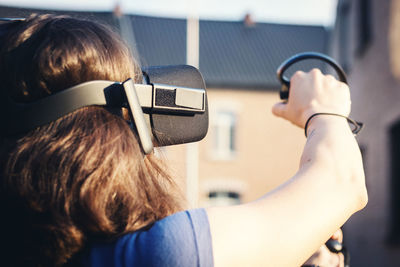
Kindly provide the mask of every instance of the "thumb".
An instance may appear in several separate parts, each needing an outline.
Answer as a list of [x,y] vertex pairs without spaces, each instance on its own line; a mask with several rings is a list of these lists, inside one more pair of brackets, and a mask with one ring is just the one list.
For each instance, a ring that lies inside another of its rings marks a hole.
[[287,104],[282,102],[278,102],[280,103],[276,103],[272,108],[272,112],[275,116],[280,117],[284,117],[284,115],[286,111]]

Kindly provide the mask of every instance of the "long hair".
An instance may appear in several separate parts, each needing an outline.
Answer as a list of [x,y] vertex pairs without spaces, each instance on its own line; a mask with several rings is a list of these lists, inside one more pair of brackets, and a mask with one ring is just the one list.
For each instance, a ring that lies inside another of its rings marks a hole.
[[[138,137],[125,120],[102,107],[92,107],[83,108],[20,136],[11,138],[1,137],[0,150],[0,182],[1,241],[7,249],[2,249],[2,265],[5,261],[11,266],[60,266],[66,263],[94,241],[111,239],[147,226],[156,221],[181,209],[179,190],[155,155],[144,155],[138,142]],[[105,27],[93,22],[63,16],[43,15],[34,15],[21,22],[13,22],[7,34],[0,41],[0,91],[20,102],[34,101],[83,82],[93,80],[123,81],[130,77],[141,81],[141,72],[126,46],[117,35]]]

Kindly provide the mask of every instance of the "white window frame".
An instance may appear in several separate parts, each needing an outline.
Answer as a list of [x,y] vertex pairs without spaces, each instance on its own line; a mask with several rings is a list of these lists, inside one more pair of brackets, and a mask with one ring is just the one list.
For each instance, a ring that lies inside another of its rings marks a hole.
[[236,115],[234,112],[225,110],[219,110],[214,114],[215,116],[212,126],[213,128],[213,153],[215,158],[229,160],[234,158],[236,153],[236,143],[237,121]]
[[[213,177],[214,178],[203,180],[201,186],[202,190],[202,194],[206,197],[205,201],[202,206],[208,207],[213,206],[223,206],[236,205],[242,203],[243,195],[247,192],[248,188],[248,184],[240,179],[231,178]],[[229,196],[229,193],[237,194],[238,198]],[[210,194],[215,194],[217,195],[214,197],[210,197]]]

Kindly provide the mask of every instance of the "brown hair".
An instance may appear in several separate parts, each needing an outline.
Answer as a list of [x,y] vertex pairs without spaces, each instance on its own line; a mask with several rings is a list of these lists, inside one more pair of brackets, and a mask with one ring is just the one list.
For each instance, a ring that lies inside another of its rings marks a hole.
[[[155,221],[180,210],[180,193],[173,181],[164,170],[165,168],[154,155],[143,155],[137,137],[125,120],[101,107],[85,107],[46,125],[42,126],[18,138],[1,138],[0,173],[1,177],[0,198],[2,241],[7,247],[2,258],[13,266],[59,266],[64,264],[93,241],[111,239],[147,226]],[[1,40],[0,55],[0,90],[20,102],[33,101],[80,83],[91,80],[104,80],[123,81],[132,76],[138,82],[141,78],[141,73],[137,63],[133,60],[126,45],[110,30],[93,22],[61,16],[44,15],[38,16],[34,15],[22,22],[14,22],[8,34]]]

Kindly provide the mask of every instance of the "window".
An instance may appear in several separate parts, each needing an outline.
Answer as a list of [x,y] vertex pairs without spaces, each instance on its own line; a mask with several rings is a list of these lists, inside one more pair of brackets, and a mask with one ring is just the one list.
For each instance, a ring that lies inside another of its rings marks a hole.
[[208,207],[211,206],[225,206],[238,204],[242,203],[242,199],[248,190],[248,184],[241,179],[229,177],[212,177],[209,179],[203,180],[201,183],[201,194],[205,197],[202,206]]
[[372,26],[371,19],[371,4],[370,0],[359,0],[359,18],[358,22],[359,26],[358,27],[358,42],[357,52],[358,56],[362,56],[366,51],[370,43],[372,38],[371,27]]
[[241,204],[240,195],[238,192],[226,190],[227,191],[221,190],[213,190],[215,191],[210,191],[208,195],[208,204],[211,206],[228,206],[230,205]]
[[349,72],[351,65],[351,59],[349,46],[350,22],[350,16],[351,2],[348,0],[341,0],[338,4],[337,24],[338,32],[338,57],[339,61],[345,72]]
[[390,145],[391,167],[391,184],[390,201],[391,205],[390,230],[388,242],[393,245],[400,245],[400,189],[400,122],[397,122],[390,130]]
[[213,145],[213,156],[218,159],[223,159],[228,160],[233,158],[236,150],[235,138],[236,140],[236,117],[234,113],[230,111],[220,110],[215,113],[213,121],[213,138],[214,136]]

